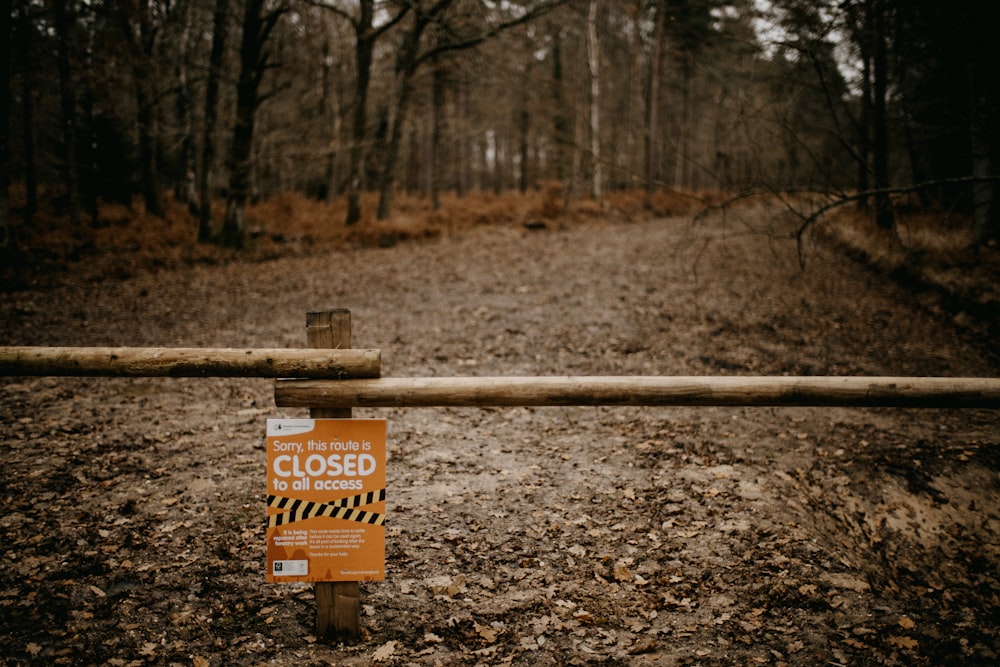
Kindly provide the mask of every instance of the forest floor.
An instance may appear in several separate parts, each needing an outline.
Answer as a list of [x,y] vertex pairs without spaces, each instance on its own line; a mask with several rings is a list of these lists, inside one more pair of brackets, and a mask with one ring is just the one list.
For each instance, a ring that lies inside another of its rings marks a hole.
[[[273,381],[257,379],[0,378],[0,662],[7,665],[533,665],[833,665],[996,664],[1000,657],[1000,416],[997,411],[810,408],[554,408],[355,410],[355,416],[386,418],[389,437],[386,581],[362,584],[364,638],[359,644],[330,645],[315,637],[313,588],[264,582],[265,417],[306,417],[306,410],[274,408]],[[804,270],[795,243],[748,231],[742,220],[765,219],[751,207],[726,216],[612,222],[596,217],[568,224],[481,226],[421,241],[216,264],[201,262],[97,276],[79,270],[0,293],[0,345],[305,347],[305,312],[335,306],[352,310],[354,346],[382,349],[384,375],[894,375],[997,376],[994,343],[983,332],[822,243],[808,244]]]

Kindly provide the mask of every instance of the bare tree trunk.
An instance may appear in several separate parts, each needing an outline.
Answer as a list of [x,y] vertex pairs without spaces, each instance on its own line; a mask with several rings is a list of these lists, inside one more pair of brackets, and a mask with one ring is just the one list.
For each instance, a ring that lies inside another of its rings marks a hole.
[[325,124],[329,133],[329,137],[324,174],[324,181],[326,190],[324,199],[328,204],[333,202],[338,186],[337,158],[340,144],[341,124],[341,116],[339,98],[334,88],[330,38],[326,35],[323,42],[322,90],[321,113],[326,120]]
[[673,183],[674,187],[687,187],[691,185],[689,178],[690,127],[690,90],[692,75],[692,66],[690,62],[690,54],[684,53],[680,55],[682,59],[681,96],[681,112],[678,124],[676,147],[676,159]]
[[252,161],[253,137],[257,110],[260,103],[259,87],[267,66],[268,56],[264,46],[282,11],[277,10],[263,14],[265,0],[247,0],[244,15],[240,54],[240,73],[237,88],[237,108],[229,161],[230,179],[224,220],[220,241],[224,245],[242,250],[245,244],[245,208],[249,197],[252,178]]
[[[860,119],[858,129],[858,144],[857,185],[859,192],[869,191],[870,185],[872,143],[871,139],[873,111],[872,60],[871,52],[873,44],[871,37],[859,39],[862,68],[862,81]],[[863,197],[858,199],[858,207],[863,210],[868,210],[869,202],[867,198]],[[865,26],[863,35],[870,35],[871,26]]]
[[470,173],[472,169],[471,158],[471,139],[469,135],[470,131],[468,120],[468,94],[467,83],[461,79],[458,84],[455,98],[458,136],[457,143],[456,187],[458,197],[465,197],[471,187],[472,179]]
[[[153,79],[155,32],[152,23],[150,0],[140,0],[134,4],[125,0],[119,0],[117,9],[121,30],[129,49],[129,56],[132,62],[133,82],[136,105],[136,120],[139,149],[141,188],[147,212],[160,217],[165,214],[160,192],[156,145],[157,98],[153,90]],[[137,23],[138,34],[135,27]]]
[[659,105],[661,77],[664,54],[663,44],[665,36],[666,10],[661,0],[656,6],[656,27],[651,58],[648,72],[645,141],[645,177],[647,193],[651,193],[655,190],[659,175],[658,171],[659,157],[657,148],[660,140],[659,133],[659,118],[660,110]]
[[346,225],[352,225],[361,220],[361,196],[362,174],[365,151],[367,100],[371,74],[372,57],[375,38],[372,29],[374,10],[374,0],[360,0],[360,16],[356,26],[356,41],[355,54],[356,76],[355,94],[352,123],[352,140],[348,180],[348,199]]
[[873,39],[873,93],[873,161],[874,183],[876,190],[875,199],[875,213],[877,226],[884,229],[894,229],[894,216],[890,196],[886,190],[890,185],[889,170],[889,148],[887,114],[888,57],[887,50],[886,13],[885,0],[870,0],[872,13]]
[[409,106],[409,100],[412,93],[412,76],[404,74],[398,86],[398,92],[396,100],[396,113],[391,125],[391,130],[383,161],[380,188],[380,196],[377,214],[377,220],[387,220],[390,216],[394,192],[396,167],[399,155],[403,129]]
[[0,249],[6,249],[10,244],[9,219],[9,200],[11,176],[10,156],[10,116],[11,96],[10,92],[11,74],[11,49],[13,33],[11,17],[12,5],[11,0],[0,0],[0,35],[4,36],[5,47],[0,50]]
[[216,0],[213,17],[213,34],[205,96],[204,123],[202,137],[201,167],[198,186],[199,196],[199,226],[198,241],[207,242],[213,238],[214,232],[211,211],[212,198],[211,187],[211,179],[215,148],[214,136],[218,115],[218,96],[228,30],[229,0]]
[[494,145],[494,158],[492,180],[494,194],[498,195],[502,194],[504,187],[504,168],[506,157],[506,144],[501,130],[496,130],[493,135]]
[[641,94],[642,86],[642,69],[641,65],[642,51],[640,44],[642,5],[641,0],[636,0],[630,7],[632,22],[629,38],[629,50],[631,55],[628,85],[628,105],[625,150],[625,158],[623,162],[626,166],[624,177],[629,188],[634,184],[636,178],[643,170],[642,157],[638,146],[637,133],[640,129],[642,124],[642,98]]
[[176,112],[181,128],[181,163],[182,177],[175,185],[175,199],[184,203],[192,215],[198,215],[198,205],[196,181],[197,155],[192,113],[193,107],[193,86],[188,75],[188,65],[191,48],[191,35],[190,5],[185,3],[182,18],[180,55],[175,66],[175,73],[178,83],[178,89],[176,99]]
[[597,0],[591,0],[588,15],[588,60],[590,76],[590,129],[591,137],[592,175],[591,194],[594,200],[602,199],[602,171],[600,139],[600,98],[599,49],[597,33]]
[[[521,99],[517,122],[519,135],[519,153],[520,157],[519,190],[521,194],[525,194],[529,188],[531,177],[531,166],[530,143],[529,143],[531,124],[530,101],[522,94]],[[525,69],[523,79],[523,91],[529,90],[531,75],[530,60],[528,65]]]
[[[33,68],[26,66],[21,78],[22,127],[22,137],[24,156],[24,172],[26,195],[26,204],[24,216],[25,223],[30,225],[37,208],[38,195],[34,107],[35,79]],[[18,17],[20,38],[16,46],[22,63],[27,63],[30,57],[32,37],[34,30],[30,17],[28,3],[21,3]]]
[[395,173],[399,155],[403,128],[406,121],[413,89],[413,77],[420,63],[418,58],[421,39],[430,22],[451,4],[451,0],[438,0],[436,7],[437,14],[417,14],[409,31],[405,34],[398,50],[396,63],[397,91],[395,115],[392,121],[389,142],[386,149],[382,166],[380,189],[380,197],[377,215],[378,220],[386,220],[390,217],[395,181]]
[[434,64],[432,79],[432,136],[430,144],[431,152],[430,158],[431,174],[430,188],[431,192],[432,209],[436,211],[440,209],[440,193],[445,177],[444,143],[445,125],[445,113],[447,78],[446,71],[442,62],[439,58]]
[[63,130],[62,135],[65,151],[63,172],[68,202],[68,210],[71,222],[75,226],[81,225],[81,203],[79,173],[77,154],[77,112],[76,93],[72,77],[70,49],[70,17],[66,0],[54,0],[54,14],[56,35],[58,40],[57,53],[57,64],[59,75],[60,101]]
[[151,214],[160,217],[165,214],[159,190],[159,178],[156,163],[155,138],[155,129],[156,123],[153,96],[148,89],[148,68],[136,66],[135,94],[137,107],[137,120],[141,177],[141,184],[146,211]]
[[972,98],[970,106],[970,140],[972,176],[977,179],[973,184],[973,203],[974,243],[981,244],[997,236],[996,214],[994,201],[995,195],[995,184],[990,178],[993,174],[992,155],[989,132],[988,102],[976,90],[977,85],[974,78],[977,72],[972,73]]
[[557,24],[553,37],[552,52],[553,82],[552,86],[553,102],[555,111],[554,119],[556,177],[566,185],[571,174],[568,157],[572,144],[572,131],[566,113],[564,74],[562,59],[562,28]]

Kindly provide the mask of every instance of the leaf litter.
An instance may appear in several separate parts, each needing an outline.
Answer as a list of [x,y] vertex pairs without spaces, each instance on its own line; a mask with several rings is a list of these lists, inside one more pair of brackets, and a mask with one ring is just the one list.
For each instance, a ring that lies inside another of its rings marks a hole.
[[[274,408],[271,381],[4,377],[0,382],[2,580],[0,584],[0,651],[8,664],[219,665],[915,664],[995,662],[998,651],[1000,492],[995,411],[780,409],[511,408],[355,411],[389,419],[390,447],[386,582],[362,586],[364,641],[349,646],[316,639],[311,587],[263,583],[263,417],[305,413]],[[680,220],[531,231],[485,228],[427,243],[267,262],[142,273],[107,285],[69,278],[60,287],[0,294],[0,334],[5,344],[302,347],[304,312],[330,304],[353,309],[356,345],[383,349],[384,376],[582,374],[801,374],[996,375],[982,342],[967,338],[906,293],[822,247],[800,273],[795,252],[749,235],[687,252],[693,230]]]

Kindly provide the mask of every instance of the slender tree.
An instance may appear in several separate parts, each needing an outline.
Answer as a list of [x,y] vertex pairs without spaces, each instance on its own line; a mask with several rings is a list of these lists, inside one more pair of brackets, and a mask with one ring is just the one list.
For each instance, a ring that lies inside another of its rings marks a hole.
[[225,214],[220,240],[223,245],[239,249],[243,248],[245,243],[245,209],[250,193],[252,168],[251,159],[257,109],[264,100],[260,93],[260,85],[269,64],[270,54],[266,47],[267,40],[281,16],[288,8],[282,7],[269,11],[265,10],[266,0],[246,0],[240,51],[240,67],[237,90],[236,116],[228,161],[229,179]]
[[888,70],[887,15],[886,0],[867,0],[867,9],[873,57],[872,62],[872,92],[873,96],[872,113],[872,134],[873,174],[876,191],[874,199],[876,223],[880,228],[889,229],[894,228],[894,215],[888,189],[890,185],[889,162],[889,142],[887,108]]
[[645,149],[645,181],[647,193],[652,193],[660,178],[659,167],[660,125],[661,103],[660,89],[664,65],[667,13],[665,0],[655,0],[653,7],[655,29],[653,37],[651,54],[646,85],[646,113],[644,137]]
[[596,200],[600,200],[602,196],[602,172],[600,136],[600,58],[597,31],[597,0],[590,0],[587,23],[588,33],[587,45],[590,80],[590,119],[592,174],[591,196]]
[[199,227],[198,238],[201,243],[212,240],[214,233],[211,210],[212,200],[211,186],[213,165],[215,150],[215,133],[218,117],[219,89],[228,34],[229,10],[229,0],[216,0],[214,7],[212,40],[205,91],[205,101],[202,136],[200,172],[198,178],[199,204]]
[[71,62],[72,58],[70,52],[72,24],[74,20],[67,0],[55,0],[53,4],[55,31],[58,42],[57,55],[57,62],[60,97],[62,132],[62,138],[64,150],[63,165],[63,175],[66,191],[69,216],[72,224],[78,227],[81,223],[81,202],[79,168],[77,157],[78,136],[77,125],[77,98]]
[[156,46],[159,32],[159,28],[153,14],[152,0],[118,0],[118,18],[128,51],[132,68],[133,84],[136,106],[136,125],[138,138],[142,193],[147,212],[160,217],[164,216],[164,206],[160,189],[160,180],[156,144],[158,140],[157,129],[159,98],[156,88]]
[[174,72],[177,81],[175,103],[175,110],[181,136],[180,145],[180,178],[175,185],[175,199],[185,204],[189,212],[195,216],[199,215],[196,175],[197,169],[197,154],[193,114],[194,100],[194,86],[188,71],[192,47],[192,3],[188,0],[183,0],[182,13],[180,20],[179,53],[175,61]]
[[0,49],[0,249],[6,248],[10,242],[9,219],[9,203],[11,178],[10,147],[11,67],[11,50],[13,43],[12,0],[0,0],[0,35],[4,36],[5,46]]
[[21,112],[25,191],[25,223],[30,224],[37,209],[38,195],[38,181],[36,160],[35,113],[35,68],[29,66],[35,28],[33,24],[27,0],[22,0],[19,7],[17,25],[17,38],[13,43],[21,72]]

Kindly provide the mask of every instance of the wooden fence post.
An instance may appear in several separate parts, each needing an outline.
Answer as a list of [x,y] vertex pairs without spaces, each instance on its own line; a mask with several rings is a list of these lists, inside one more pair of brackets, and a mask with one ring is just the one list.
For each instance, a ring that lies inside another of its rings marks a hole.
[[[360,591],[359,582],[316,582],[314,588],[316,607],[316,619],[317,635],[324,639],[356,640],[360,638]],[[351,313],[347,309],[307,312],[307,340],[309,348],[334,349],[346,349],[351,347]],[[310,408],[311,418],[350,418],[353,414],[351,408]]]

